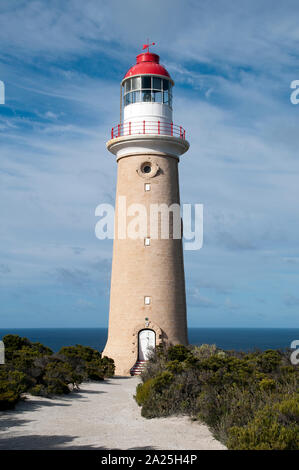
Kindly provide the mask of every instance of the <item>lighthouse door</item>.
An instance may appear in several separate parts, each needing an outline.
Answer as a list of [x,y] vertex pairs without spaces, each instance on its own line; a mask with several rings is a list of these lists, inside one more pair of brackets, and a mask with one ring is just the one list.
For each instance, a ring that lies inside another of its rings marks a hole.
[[139,343],[138,360],[148,360],[151,349],[149,348],[155,348],[155,332],[152,330],[148,329],[144,329],[139,332]]

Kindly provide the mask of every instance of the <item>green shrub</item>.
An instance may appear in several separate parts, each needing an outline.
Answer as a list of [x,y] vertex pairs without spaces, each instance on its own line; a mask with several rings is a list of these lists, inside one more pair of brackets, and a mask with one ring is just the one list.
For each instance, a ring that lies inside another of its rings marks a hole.
[[115,365],[114,360],[106,356],[105,356],[101,359],[104,375],[104,377],[111,377],[114,375],[115,371]]
[[14,406],[20,398],[22,393],[25,392],[26,388],[25,382],[26,376],[21,372],[13,370],[9,370],[8,366],[4,365],[0,367],[0,411],[13,408]]
[[41,384],[36,384],[38,385],[34,385],[30,390],[30,394],[32,395],[41,396],[47,396],[46,388],[45,386]]
[[260,354],[257,359],[257,365],[261,371],[267,373],[272,372],[277,369],[279,365],[281,362],[281,355],[278,351],[272,350],[268,350]]
[[299,398],[294,396],[272,407],[268,405],[258,411],[254,417],[247,425],[242,427],[232,426],[229,431],[228,447],[233,450],[299,450]]
[[174,376],[171,372],[165,371],[155,377],[152,384],[153,388],[156,392],[160,393],[164,390],[163,389],[167,388],[169,384],[173,381],[174,377]]
[[275,380],[267,378],[265,378],[261,380],[259,384],[259,388],[266,391],[269,390],[274,390],[276,386],[276,384]]
[[48,397],[58,394],[68,394],[72,388],[77,388],[82,381],[88,379],[101,380],[114,374],[114,361],[107,357],[102,358],[100,353],[92,348],[79,345],[61,348],[61,351],[57,354],[53,354],[52,350],[44,346],[40,343],[32,343],[26,338],[22,338],[17,335],[6,335],[3,339],[5,346],[5,350],[6,364],[0,368],[0,409],[5,409],[12,408],[20,398],[22,393],[25,392]]
[[153,379],[151,379],[137,386],[135,399],[140,406],[142,406],[142,416],[149,418],[157,416],[166,416],[170,413],[169,406],[171,406],[170,393],[174,397],[172,388],[169,389],[169,386],[172,382],[174,377],[172,373],[165,371],[158,375]]
[[[276,404],[276,409],[280,415],[280,420],[285,423],[288,422],[293,421],[299,424],[299,393],[286,398],[281,402]],[[299,438],[299,433],[298,435],[298,440]]]
[[263,352],[257,351],[248,353],[218,350],[215,346],[203,345],[199,347],[186,347],[179,345],[157,348],[156,354],[152,355],[142,376],[143,383],[138,386],[136,394],[136,402],[142,406],[141,415],[148,418],[184,413],[195,419],[203,421],[209,425],[215,436],[231,449],[299,449],[298,437],[299,415],[298,410],[299,406],[297,392],[299,388],[298,367],[291,364],[287,353],[271,350]]
[[210,357],[216,354],[217,350],[217,348],[215,344],[210,345],[208,344],[203,344],[200,346],[195,346],[192,348],[192,352],[193,356],[197,359],[205,359]]
[[69,385],[76,386],[82,381],[82,377],[77,374],[68,362],[61,358],[53,357],[47,364],[44,369],[44,373],[41,380],[45,386],[45,390],[48,396],[55,394],[66,394],[70,393]]
[[139,406],[141,406],[145,403],[148,398],[150,394],[153,381],[153,379],[151,379],[147,381],[146,382],[138,384],[137,388],[136,389],[136,396],[134,397],[136,400]]
[[114,375],[115,366],[114,361],[106,356],[102,358],[100,352],[90,347],[79,345],[74,346],[64,347],[60,349],[59,354],[60,355],[65,357],[72,361],[79,360],[83,364],[86,375],[86,378],[93,380],[104,380],[105,377],[110,377]]
[[183,366],[181,362],[177,360],[175,360],[167,362],[165,366],[168,372],[175,373],[179,373],[183,371]]
[[72,346],[62,347],[59,352],[58,354],[62,355],[69,358],[79,358],[89,363],[96,361],[101,359],[101,353],[93,348],[77,344],[76,346]]
[[170,346],[168,350],[167,351],[167,356],[169,361],[173,361],[176,360],[180,362],[184,361],[190,354],[189,350],[184,346],[179,344],[178,345]]
[[38,356],[46,355],[50,355],[54,352],[49,348],[45,346],[38,342],[34,343],[30,342],[27,338],[9,334],[4,336],[3,340],[5,347],[5,357],[7,362],[13,362],[20,357],[20,351],[27,351],[27,353],[31,352],[33,356],[34,355]]

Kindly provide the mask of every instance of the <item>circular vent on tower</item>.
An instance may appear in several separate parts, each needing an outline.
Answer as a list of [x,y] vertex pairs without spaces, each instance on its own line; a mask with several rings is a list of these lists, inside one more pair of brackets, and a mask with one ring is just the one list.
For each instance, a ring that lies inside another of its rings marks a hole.
[[150,173],[151,171],[151,165],[147,164],[143,166],[142,171],[144,173]]
[[140,176],[144,178],[150,178],[154,177],[157,173],[159,169],[159,168],[158,164],[148,161],[146,161],[141,164],[137,170],[137,171],[139,175]]

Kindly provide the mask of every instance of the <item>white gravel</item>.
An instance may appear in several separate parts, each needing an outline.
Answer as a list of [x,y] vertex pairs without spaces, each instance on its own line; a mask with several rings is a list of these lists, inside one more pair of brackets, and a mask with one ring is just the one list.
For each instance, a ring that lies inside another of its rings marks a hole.
[[102,382],[82,383],[79,392],[74,392],[68,396],[59,397],[51,399],[29,396],[26,401],[18,404],[15,410],[0,412],[0,449],[160,449],[164,450],[185,449],[201,450],[206,449],[226,449],[223,445],[214,439],[206,426],[189,420],[187,416],[177,417],[146,419],[141,417],[140,410],[133,397],[139,377],[130,378],[116,377]]

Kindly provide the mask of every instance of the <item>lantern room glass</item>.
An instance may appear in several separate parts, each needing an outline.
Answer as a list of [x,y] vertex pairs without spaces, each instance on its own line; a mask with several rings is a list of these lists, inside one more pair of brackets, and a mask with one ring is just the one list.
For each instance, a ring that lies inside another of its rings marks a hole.
[[172,86],[170,80],[154,76],[136,76],[138,77],[133,77],[126,80],[123,85],[124,101],[124,106],[135,103],[140,102],[151,102],[167,104],[168,106],[172,107]]

